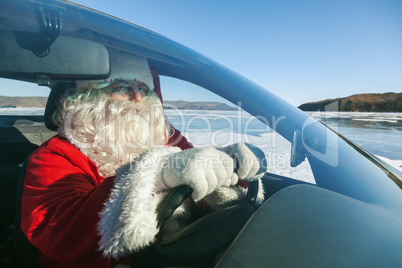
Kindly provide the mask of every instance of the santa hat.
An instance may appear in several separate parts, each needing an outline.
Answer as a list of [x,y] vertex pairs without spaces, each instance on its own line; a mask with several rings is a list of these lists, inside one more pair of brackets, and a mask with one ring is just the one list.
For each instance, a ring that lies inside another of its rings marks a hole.
[[125,80],[129,81],[136,80],[140,82],[145,83],[150,89],[154,89],[153,78],[146,58],[142,56],[131,54],[125,52],[114,50],[109,50],[110,63],[111,71],[110,77],[104,80],[80,80],[76,81],[76,85],[77,89],[83,89],[91,84],[99,84],[104,83],[111,82],[115,80]]

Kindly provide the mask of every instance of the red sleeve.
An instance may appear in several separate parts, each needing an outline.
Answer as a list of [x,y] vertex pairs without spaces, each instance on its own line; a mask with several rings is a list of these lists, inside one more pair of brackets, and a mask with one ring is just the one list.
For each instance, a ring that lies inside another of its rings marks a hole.
[[195,147],[191,144],[193,143],[188,142],[186,138],[182,135],[180,131],[171,126],[170,136],[169,137],[168,141],[168,145],[173,146],[175,146],[180,148],[183,150],[189,149]]
[[24,184],[22,203],[21,228],[31,243],[47,258],[62,265],[90,267],[110,267],[109,261],[103,259],[101,252],[97,251],[97,243],[99,239],[97,235],[97,224],[99,220],[98,214],[107,198],[113,185],[113,178],[104,179],[96,173],[96,168],[82,153],[69,143],[58,137],[45,144],[31,155]]

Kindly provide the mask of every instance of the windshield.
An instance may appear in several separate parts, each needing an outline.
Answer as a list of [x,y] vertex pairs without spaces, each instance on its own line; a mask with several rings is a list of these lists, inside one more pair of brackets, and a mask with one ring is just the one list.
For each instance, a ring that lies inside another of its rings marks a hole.
[[[272,162],[268,172],[304,180],[353,198],[401,212],[402,196],[400,192],[400,178],[397,173],[388,172],[375,159],[312,117],[286,102],[265,89],[206,57],[169,39],[126,22],[62,2],[52,2],[52,5],[32,3],[25,5],[3,5],[2,19],[8,22],[0,24],[0,30],[7,36],[18,33],[25,37],[32,33],[43,31],[38,23],[36,9],[51,10],[54,18],[63,21],[63,26],[54,41],[63,40],[69,44],[78,41],[81,49],[71,50],[68,55],[62,54],[64,58],[78,59],[90,51],[97,50],[100,56],[96,58],[101,64],[91,64],[102,67],[92,68],[83,64],[70,71],[61,68],[56,71],[47,70],[39,74],[31,72],[21,73],[15,69],[8,73],[6,68],[1,71],[3,77],[14,78],[51,86],[56,81],[104,77],[108,74],[107,51],[113,49],[147,57],[151,68],[164,79],[175,79],[212,92],[221,97],[230,105],[241,107],[230,111],[221,112],[213,111],[198,113],[187,111],[182,113],[177,109],[167,109],[166,113],[172,122],[198,146],[217,145],[235,142],[239,139],[238,133],[246,134],[249,142],[261,147]],[[89,55],[89,60],[96,60]],[[161,87],[164,95],[165,86]],[[66,66],[73,65],[67,61]]]

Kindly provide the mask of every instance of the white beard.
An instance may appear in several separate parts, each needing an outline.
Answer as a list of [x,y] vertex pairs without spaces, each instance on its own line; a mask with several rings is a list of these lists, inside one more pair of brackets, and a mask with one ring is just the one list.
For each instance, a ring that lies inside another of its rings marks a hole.
[[166,144],[166,136],[169,132],[168,126],[170,125],[164,115],[161,103],[157,97],[153,95],[144,97],[142,101],[137,103],[126,100],[118,100],[105,96],[98,97],[92,100],[86,99],[85,101],[78,98],[65,100],[61,112],[61,125],[58,131],[60,135],[65,137],[85,155],[98,167],[98,171],[101,176],[106,178],[115,175],[118,168],[127,163],[132,161],[149,149],[154,147],[161,146]]

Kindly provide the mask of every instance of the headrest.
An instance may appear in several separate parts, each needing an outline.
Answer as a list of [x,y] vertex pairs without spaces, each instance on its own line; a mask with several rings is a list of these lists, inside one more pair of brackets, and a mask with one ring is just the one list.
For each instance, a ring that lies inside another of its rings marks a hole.
[[74,89],[76,85],[72,82],[61,82],[53,86],[47,100],[44,116],[44,121],[45,125],[48,129],[53,131],[57,131],[58,127],[54,123],[52,119],[52,114],[56,111],[60,104],[60,100],[62,96],[66,95],[67,90],[70,89]]

